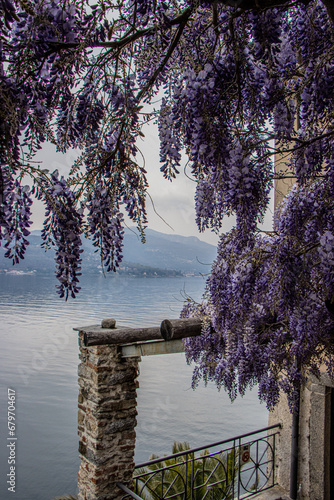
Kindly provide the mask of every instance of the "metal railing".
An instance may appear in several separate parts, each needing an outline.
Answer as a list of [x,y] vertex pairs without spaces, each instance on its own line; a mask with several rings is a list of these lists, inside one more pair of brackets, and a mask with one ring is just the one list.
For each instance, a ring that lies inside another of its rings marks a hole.
[[137,465],[135,469],[133,491],[118,483],[119,487],[126,493],[125,498],[131,497],[137,500],[227,500],[248,498],[275,485],[275,445],[276,437],[279,432],[280,423],[246,434],[241,435],[203,447],[190,449],[171,455],[159,458]]

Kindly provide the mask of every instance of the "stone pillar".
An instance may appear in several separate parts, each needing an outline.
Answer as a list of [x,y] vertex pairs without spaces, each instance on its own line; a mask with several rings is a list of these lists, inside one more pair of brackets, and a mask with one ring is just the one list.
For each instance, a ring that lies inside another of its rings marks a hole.
[[[331,392],[330,387],[334,382],[323,375],[320,380],[311,375],[301,391],[299,429],[298,468],[298,500],[328,500],[333,497],[330,492],[330,436]],[[276,470],[275,474],[276,480],[289,493],[290,475],[291,445],[291,427],[292,419],[285,395],[282,394],[279,404],[269,416],[269,425],[279,422],[283,424],[277,441],[276,456]]]
[[[333,497],[330,493],[330,419],[331,392],[330,388],[318,383],[311,383],[309,388],[310,392],[310,413],[309,462],[308,470],[309,472],[309,485],[310,483],[309,498],[311,499],[328,500]],[[300,468],[303,472],[303,467]]]
[[137,378],[139,371],[138,365],[140,357],[122,359],[117,345],[85,347],[83,341],[83,331],[79,331],[80,363],[78,371],[79,379],[78,420],[79,450],[81,461],[78,477],[79,492],[78,500],[105,500],[120,499],[125,494],[116,486],[116,482],[120,482],[131,488],[134,463],[136,414],[136,390],[138,386]]
[[274,425],[278,423],[282,426],[279,433],[276,437],[275,462],[275,481],[287,492],[289,492],[290,486],[290,474],[291,452],[291,440],[292,418],[291,414],[289,410],[288,403],[285,394],[281,393],[279,404],[269,414],[269,418],[268,425]]

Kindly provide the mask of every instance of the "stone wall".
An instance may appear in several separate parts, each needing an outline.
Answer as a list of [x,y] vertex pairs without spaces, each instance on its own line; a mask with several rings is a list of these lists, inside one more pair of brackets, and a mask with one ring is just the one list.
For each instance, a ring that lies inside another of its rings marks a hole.
[[[329,500],[333,497],[330,492],[330,465],[331,401],[331,389],[333,382],[324,373],[320,380],[310,377],[301,392],[299,424],[298,467],[298,500]],[[290,483],[291,437],[292,416],[288,408],[286,397],[281,395],[280,403],[269,416],[269,425],[281,421],[282,427],[277,441],[276,454],[276,469],[275,476],[278,483],[285,491],[289,491]]]
[[103,346],[85,347],[83,343],[83,332],[79,332],[80,362],[78,371],[79,379],[78,419],[79,449],[81,461],[78,478],[79,490],[78,500],[108,500],[121,499],[124,494],[116,485],[117,481],[131,488],[134,466],[135,436],[136,416],[136,390],[138,386],[137,378],[139,372],[138,365],[140,358],[130,358],[122,359],[117,346],[113,345]]

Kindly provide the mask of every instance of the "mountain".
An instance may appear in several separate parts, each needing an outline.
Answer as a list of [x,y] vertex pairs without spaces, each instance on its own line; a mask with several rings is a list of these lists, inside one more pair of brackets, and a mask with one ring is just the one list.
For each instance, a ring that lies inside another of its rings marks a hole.
[[[126,229],[124,239],[124,254],[123,261],[120,267],[119,273],[146,275],[171,275],[208,273],[211,265],[216,255],[216,247],[206,243],[195,237],[187,237],[179,235],[171,235],[158,232],[150,229],[146,229],[146,243],[142,244],[135,229]],[[40,246],[41,242],[40,231],[33,231],[28,238],[30,242],[24,260],[14,267],[10,260],[4,258],[4,249],[0,247],[0,271],[11,270],[25,271],[54,272],[54,253],[52,249],[45,252]],[[83,272],[101,272],[100,258],[89,240],[83,240]]]
[[196,237],[186,237],[179,235],[173,235],[161,233],[147,228],[146,233],[146,243],[142,244],[139,240],[137,234],[128,229],[125,234],[124,253],[124,261],[133,262],[138,262],[144,265],[152,265],[164,269],[173,269],[190,273],[207,273],[216,255],[216,247],[200,240]]

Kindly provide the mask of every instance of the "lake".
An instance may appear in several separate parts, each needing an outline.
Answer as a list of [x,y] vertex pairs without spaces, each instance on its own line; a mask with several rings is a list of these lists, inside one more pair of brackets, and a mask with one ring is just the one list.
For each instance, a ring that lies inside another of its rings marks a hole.
[[[1,274],[0,301],[1,335],[0,367],[1,389],[0,419],[1,437],[0,462],[0,498],[20,500],[49,500],[58,495],[76,493],[79,463],[77,429],[77,376],[78,356],[77,333],[73,331],[74,327],[100,323],[103,318],[114,317],[119,324],[132,327],[158,326],[164,318],[177,318],[187,295],[199,301],[205,285],[205,279],[201,277],[145,278],[93,275],[82,278],[82,289],[77,299],[66,303],[55,294],[55,277],[35,274],[18,276]],[[169,354],[157,356],[143,357],[140,366],[136,452],[136,463],[147,460],[152,452],[158,455],[170,453],[174,440],[189,442],[192,447],[204,445],[266,426],[268,415],[266,407],[258,402],[256,388],[232,404],[224,392],[218,392],[213,384],[198,387],[195,392],[191,388],[192,367],[186,364],[184,354]],[[9,472],[7,438],[7,388],[14,389],[16,398],[16,493],[8,492],[5,475]]]

